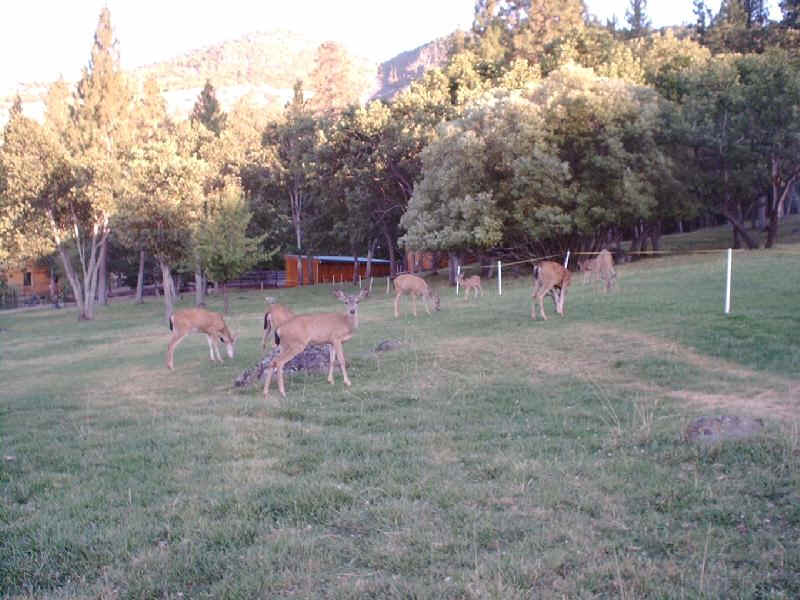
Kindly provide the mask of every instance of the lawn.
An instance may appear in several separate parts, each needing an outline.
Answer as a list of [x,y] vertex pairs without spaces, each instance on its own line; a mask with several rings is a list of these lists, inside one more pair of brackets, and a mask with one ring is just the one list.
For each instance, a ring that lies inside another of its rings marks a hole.
[[[18,598],[800,598],[800,315],[800,252],[785,244],[782,252],[756,251],[734,255],[733,313],[723,315],[724,263],[722,254],[680,255],[621,265],[618,289],[607,296],[573,278],[562,320],[547,299],[548,322],[530,320],[530,280],[504,277],[502,297],[491,280],[482,299],[465,302],[437,278],[443,310],[414,318],[406,301],[397,320],[382,280],[361,307],[361,327],[345,347],[352,387],[327,384],[324,373],[287,377],[287,398],[264,400],[260,388],[234,389],[233,379],[260,358],[263,293],[234,293],[228,324],[240,336],[235,360],[211,366],[204,336],[190,336],[176,349],[174,373],[164,367],[168,333],[161,304],[117,302],[99,309],[95,322],[76,322],[74,310],[37,310],[0,316],[0,595]],[[705,449],[684,442],[683,432],[691,417],[732,413],[764,419],[764,435]],[[278,291],[277,298],[299,312],[340,309],[328,286]],[[403,342],[395,351],[373,351],[384,339]]]

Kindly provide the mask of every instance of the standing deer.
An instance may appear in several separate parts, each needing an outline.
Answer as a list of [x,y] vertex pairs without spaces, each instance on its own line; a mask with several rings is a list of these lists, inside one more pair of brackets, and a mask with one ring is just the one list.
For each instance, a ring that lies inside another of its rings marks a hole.
[[287,321],[296,316],[292,310],[276,302],[275,298],[269,296],[264,298],[269,305],[268,311],[264,314],[264,323],[263,327],[264,331],[262,339],[262,352],[266,347],[268,338],[271,332]]
[[431,288],[423,278],[412,274],[403,274],[397,276],[394,280],[394,285],[396,292],[396,296],[394,304],[394,310],[395,318],[399,317],[399,300],[402,295],[411,295],[414,316],[417,317],[416,304],[416,300],[417,296],[422,297],[427,313],[431,314],[428,304],[428,300],[432,300],[435,311],[440,311],[440,298],[437,292]]
[[170,370],[174,369],[173,356],[175,347],[189,334],[193,332],[198,332],[206,334],[209,347],[211,361],[219,360],[219,362],[223,362],[219,349],[217,339],[225,344],[229,358],[234,358],[234,348],[237,337],[232,335],[224,321],[222,315],[202,308],[185,308],[177,311],[170,316],[169,321],[170,330],[174,332],[169,342],[166,359],[166,365]]
[[348,307],[345,313],[316,313],[299,315],[278,326],[275,332],[275,339],[279,346],[279,354],[269,365],[264,388],[264,397],[267,399],[273,372],[277,368],[278,378],[278,386],[281,396],[285,397],[283,370],[285,364],[305,349],[309,343],[322,344],[330,344],[330,359],[328,381],[334,383],[333,372],[335,359],[339,360],[345,385],[351,385],[346,369],[342,343],[350,339],[358,325],[358,303],[369,295],[368,290],[362,290],[358,295],[346,295],[340,290],[335,290],[334,295]]
[[465,292],[465,301],[468,301],[470,290],[474,291],[474,297],[477,298],[479,293],[483,294],[481,283],[481,279],[479,275],[475,275],[465,279],[463,273],[459,273],[458,278],[459,284]]
[[547,320],[543,307],[543,299],[549,292],[553,297],[557,313],[564,317],[564,305],[566,292],[571,280],[571,275],[569,271],[558,263],[551,261],[542,261],[534,266],[533,273],[534,282],[532,294],[531,319],[536,319],[535,307],[537,300],[543,320]]

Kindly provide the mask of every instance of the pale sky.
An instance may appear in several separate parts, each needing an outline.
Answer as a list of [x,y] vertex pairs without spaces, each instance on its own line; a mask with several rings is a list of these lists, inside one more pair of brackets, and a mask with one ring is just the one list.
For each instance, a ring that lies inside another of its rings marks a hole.
[[[52,81],[62,75],[68,80],[76,80],[87,61],[99,13],[104,5],[109,7],[120,49],[123,67],[131,68],[173,57],[184,52],[238,37],[250,32],[285,28],[321,41],[331,39],[343,43],[353,52],[379,62],[460,28],[468,29],[472,23],[474,0],[225,0],[221,2],[173,0],[3,0],[0,27],[0,93],[12,93],[20,82]],[[692,0],[650,0],[647,12],[655,26],[693,22]],[[589,11],[604,20],[615,13],[621,24],[631,0],[586,0]],[[777,8],[772,8],[773,19],[778,16]],[[770,0],[770,7],[777,6],[777,0]]]

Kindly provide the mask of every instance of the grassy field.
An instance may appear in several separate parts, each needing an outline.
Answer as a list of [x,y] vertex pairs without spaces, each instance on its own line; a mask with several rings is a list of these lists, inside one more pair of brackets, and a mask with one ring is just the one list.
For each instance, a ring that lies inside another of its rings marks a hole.
[[[696,255],[646,260],[621,267],[617,292],[597,294],[574,277],[563,320],[547,300],[548,322],[530,320],[530,281],[505,278],[502,297],[491,280],[483,299],[465,303],[439,281],[443,311],[413,319],[408,303],[397,321],[380,282],[361,308],[361,328],[345,346],[353,388],[344,388],[339,370],[333,387],[318,373],[287,378],[287,400],[264,402],[260,389],[234,390],[232,380],[260,357],[262,293],[234,294],[229,325],[241,335],[235,360],[210,366],[205,338],[195,334],[177,347],[174,373],[163,366],[169,333],[160,303],[116,303],[100,309],[96,322],[77,324],[73,310],[44,310],[0,315],[0,595],[15,598],[800,598],[800,314],[800,253],[756,251],[735,255],[733,313],[723,316],[724,263],[721,255]],[[761,438],[699,449],[681,439],[688,420],[702,414],[734,414],[762,417],[766,427]],[[328,287],[278,291],[279,299],[299,311],[340,310]],[[376,354],[375,345],[386,339],[403,341],[400,349]]]

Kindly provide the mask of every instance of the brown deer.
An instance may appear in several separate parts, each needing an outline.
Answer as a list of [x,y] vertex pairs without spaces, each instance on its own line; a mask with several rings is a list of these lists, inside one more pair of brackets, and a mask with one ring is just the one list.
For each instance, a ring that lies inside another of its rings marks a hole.
[[263,327],[264,331],[262,339],[262,352],[266,347],[268,338],[272,332],[285,322],[296,316],[292,310],[280,304],[276,303],[276,299],[268,296],[264,299],[270,307],[264,316],[264,323]]
[[263,396],[267,398],[274,369],[278,374],[278,386],[281,396],[285,397],[283,370],[285,364],[305,349],[309,343],[322,344],[330,344],[330,359],[328,381],[334,383],[333,372],[335,359],[339,361],[345,385],[350,386],[351,382],[347,374],[342,343],[350,339],[358,325],[358,303],[368,296],[368,290],[362,290],[358,295],[346,295],[340,290],[335,290],[334,295],[348,307],[345,313],[316,313],[299,315],[278,326],[275,332],[275,338],[279,346],[279,354],[268,367]]
[[607,249],[603,249],[595,258],[581,260],[578,263],[579,269],[584,273],[583,282],[586,285],[587,281],[592,281],[598,279],[604,282],[606,292],[610,291],[616,282],[617,276],[614,266],[614,260],[612,255]]
[[464,298],[466,302],[469,298],[469,294],[470,290],[474,291],[474,297],[477,298],[479,293],[482,297],[483,293],[481,283],[481,279],[479,275],[475,275],[467,278],[465,278],[463,273],[459,273],[458,278],[459,284],[465,293]]
[[552,295],[556,308],[557,313],[564,317],[564,305],[567,289],[571,280],[571,275],[569,271],[558,263],[551,261],[542,261],[533,267],[533,277],[534,281],[532,295],[531,318],[536,319],[535,307],[537,300],[543,320],[547,320],[543,307],[543,297],[549,293]]
[[410,295],[412,299],[413,313],[415,317],[417,316],[416,305],[416,299],[419,295],[423,300],[427,313],[431,314],[428,304],[428,300],[431,300],[436,311],[440,311],[440,298],[437,292],[431,288],[423,278],[412,274],[400,274],[394,280],[394,285],[396,292],[396,296],[394,304],[394,312],[395,318],[399,317],[399,300],[402,295]]
[[169,342],[166,359],[166,365],[171,371],[174,367],[173,356],[175,347],[189,334],[193,332],[198,332],[206,334],[209,347],[211,361],[223,362],[218,345],[218,340],[225,344],[228,356],[233,359],[235,343],[238,337],[232,335],[224,321],[222,315],[202,308],[185,308],[177,311],[170,316],[169,321],[170,330],[174,332]]

